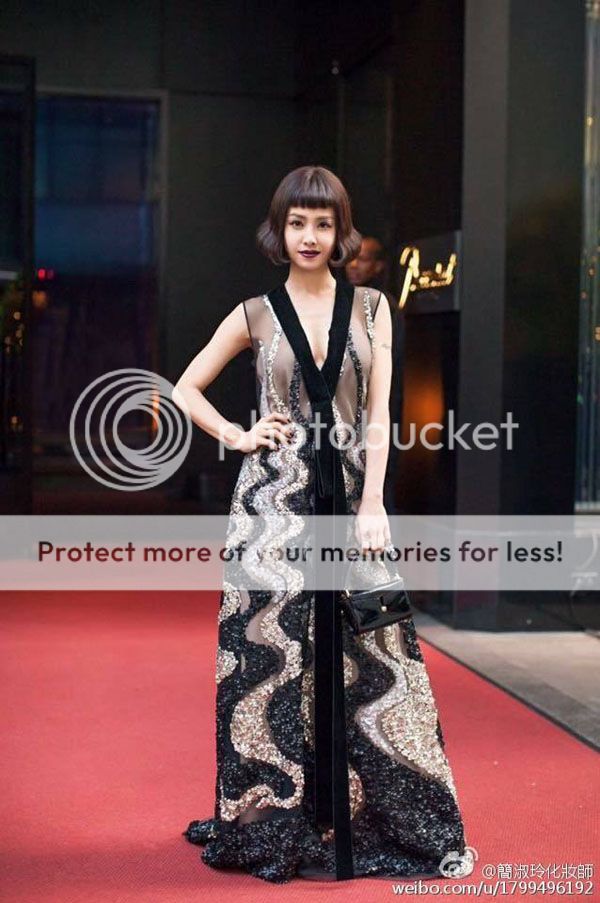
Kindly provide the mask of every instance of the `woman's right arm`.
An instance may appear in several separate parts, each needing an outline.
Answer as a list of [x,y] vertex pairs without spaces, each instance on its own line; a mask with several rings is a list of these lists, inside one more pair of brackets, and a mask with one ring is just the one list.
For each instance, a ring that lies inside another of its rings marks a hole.
[[281,421],[286,421],[285,416],[275,413],[260,419],[250,431],[245,432],[222,416],[202,393],[210,385],[228,363],[243,350],[252,347],[242,301],[219,324],[210,340],[191,361],[176,382],[172,395],[173,401],[183,410],[188,413],[193,422],[210,435],[231,447],[247,452],[261,443],[276,449],[276,444],[267,438],[268,426],[275,438],[288,440],[283,434]]

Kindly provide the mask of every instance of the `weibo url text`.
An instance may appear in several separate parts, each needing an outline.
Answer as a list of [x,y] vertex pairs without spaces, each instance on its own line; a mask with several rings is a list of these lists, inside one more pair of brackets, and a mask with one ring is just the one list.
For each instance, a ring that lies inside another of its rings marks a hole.
[[476,897],[491,897],[539,895],[558,896],[592,896],[594,892],[594,881],[588,880],[544,881],[538,883],[531,881],[499,879],[495,881],[487,881],[483,880],[469,883],[447,882],[441,885],[430,884],[421,880],[405,884],[392,884],[392,894],[399,896],[410,896],[427,895],[445,897],[452,894]]

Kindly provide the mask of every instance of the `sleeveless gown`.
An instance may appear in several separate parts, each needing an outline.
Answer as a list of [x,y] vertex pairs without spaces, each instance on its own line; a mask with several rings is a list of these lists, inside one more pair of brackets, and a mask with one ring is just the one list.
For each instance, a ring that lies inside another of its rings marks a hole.
[[[453,859],[465,855],[465,832],[436,707],[412,618],[356,636],[335,613],[329,593],[305,590],[292,579],[285,593],[275,581],[272,589],[241,589],[235,566],[226,564],[219,609],[216,663],[216,779],[214,817],[191,821],[183,834],[189,842],[203,846],[201,861],[216,869],[237,868],[270,882],[283,883],[297,877],[331,880],[364,876],[441,878],[438,866],[446,855]],[[319,369],[284,285],[243,302],[253,350],[259,417],[274,411],[290,413],[292,422],[305,427],[298,441],[272,449],[262,446],[244,456],[230,507],[228,539],[247,540],[252,530],[249,517],[278,511],[303,518],[326,511],[332,482],[337,502],[335,512],[356,513],[362,495],[366,457],[363,441],[376,314],[382,294],[339,280],[337,286],[326,361]],[[354,443],[339,443],[332,460],[316,453],[309,423],[317,408],[343,431],[342,423],[353,426]],[[338,696],[326,679],[335,672]]]

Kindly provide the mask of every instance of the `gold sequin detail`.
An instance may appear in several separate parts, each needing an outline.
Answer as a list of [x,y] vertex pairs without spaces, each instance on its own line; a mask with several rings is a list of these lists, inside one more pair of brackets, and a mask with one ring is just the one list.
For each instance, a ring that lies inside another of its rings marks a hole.
[[249,489],[264,482],[266,472],[260,461],[260,447],[245,454],[233,493],[227,535],[228,545],[234,545],[253,532],[253,516],[247,512],[244,503],[244,496]]
[[252,787],[239,799],[222,798],[220,805],[221,817],[226,820],[232,820],[251,804],[261,809],[270,806],[289,808],[299,805],[302,801],[304,786],[303,767],[285,757],[274,743],[267,719],[266,709],[277,688],[300,675],[302,669],[301,656],[301,645],[287,636],[277,623],[280,613],[288,598],[287,593],[274,595],[279,598],[267,611],[261,610],[252,621],[258,619],[260,632],[266,641],[284,652],[285,662],[279,674],[270,677],[242,698],[235,707],[231,722],[231,740],[235,749],[246,758],[264,761],[279,768],[290,777],[294,787],[294,793],[286,798],[279,798],[270,786],[263,784]]
[[[223,596],[218,615],[218,622],[220,623],[230,617],[239,610],[240,604],[240,594],[238,590],[230,584],[224,581],[223,588]],[[218,684],[227,677],[231,675],[237,666],[237,659],[235,655],[232,651],[225,649],[218,645],[216,655],[216,683]]]
[[[291,808],[299,804],[303,798],[304,781],[303,768],[283,755],[273,741],[267,718],[267,707],[277,689],[302,673],[301,643],[291,639],[278,624],[280,613],[291,598],[296,598],[303,586],[303,576],[301,571],[293,568],[284,560],[270,560],[268,566],[249,555],[245,559],[244,567],[251,573],[259,574],[263,582],[271,579],[274,586],[286,585],[287,591],[281,592],[273,591],[273,602],[265,609],[261,609],[248,624],[247,631],[253,635],[258,634],[266,642],[283,653],[284,661],[280,673],[271,676],[248,692],[237,704],[232,715],[230,731],[233,747],[246,758],[263,761],[276,766],[289,775],[294,787],[293,795],[283,799],[278,797],[270,786],[262,784],[249,788],[240,799],[222,798],[220,804],[221,817],[226,820],[232,820],[250,805],[262,808],[269,806]],[[262,536],[261,540],[263,547],[268,544]]]
[[240,606],[240,591],[225,580],[223,583],[223,598],[218,615],[218,622],[221,623],[239,610]]
[[[303,723],[304,734],[305,740],[310,747],[314,748],[314,666],[304,668],[302,680],[301,714]],[[312,652],[314,657],[314,595],[313,595],[309,606],[307,628],[307,639],[309,644],[312,648]]]
[[370,292],[367,288],[363,295],[363,301],[366,323],[367,332],[371,346],[374,341],[374,322],[372,313]]
[[[377,746],[384,754],[394,757],[395,750],[385,735],[381,732],[378,721],[380,714],[395,704],[400,704],[407,690],[403,669],[381,649],[375,637],[380,634],[381,629],[374,631],[370,631],[357,637],[357,642],[363,646],[365,650],[375,658],[382,662],[393,671],[395,679],[394,683],[388,691],[373,701],[360,706],[355,715],[356,722],[373,744]],[[385,630],[389,628],[381,628]]]
[[[276,510],[284,511],[287,530],[282,531],[281,518],[266,516],[260,523],[262,530],[259,535],[250,537],[255,520],[244,514],[242,497],[247,481],[256,486],[258,472],[264,473],[255,454],[248,455],[245,475],[238,482],[235,494],[239,502],[238,517],[231,520],[237,527],[233,538],[239,542],[243,537],[248,543],[242,564],[248,574],[272,590],[272,603],[253,617],[246,628],[254,642],[263,641],[281,652],[284,660],[281,670],[253,688],[236,705],[231,718],[230,733],[232,745],[244,758],[266,762],[279,768],[289,776],[294,787],[293,795],[281,799],[268,784],[259,784],[250,788],[237,800],[222,795],[220,803],[221,818],[231,821],[250,806],[292,808],[302,801],[304,789],[303,768],[283,755],[274,742],[268,723],[267,708],[276,690],[302,673],[301,643],[291,639],[277,623],[285,604],[295,604],[304,585],[302,570],[293,568],[287,560],[267,557],[261,560],[256,554],[258,548],[265,553],[271,546],[284,548],[289,539],[304,529],[306,519],[291,512],[287,498],[308,481],[308,473],[293,444],[269,451],[268,460],[280,475],[255,492],[254,501],[255,510],[271,515]],[[225,672],[231,663],[224,655],[222,668]]]
[[346,498],[350,497],[352,486],[352,480],[347,468],[346,463],[348,450],[352,450],[354,446],[348,443],[349,431],[342,417],[336,399],[332,398],[332,410],[334,418],[334,428],[335,444],[339,451],[342,468]]
[[304,670],[302,682],[301,712],[305,741],[309,746],[314,747],[314,711],[313,707],[314,689],[314,672],[312,667]]
[[358,669],[356,668],[353,659],[343,652],[344,678],[344,684],[347,688],[356,678]]
[[218,645],[216,659],[216,682],[217,684],[233,673],[237,665],[237,660],[234,653],[219,646]]
[[[356,720],[369,739],[387,755],[396,758],[398,753],[425,773],[443,782],[456,798],[456,792],[449,764],[436,733],[437,721],[437,712],[424,663],[408,658],[401,650],[398,636],[399,624],[392,624],[379,630],[366,633],[362,638],[365,648],[375,657],[392,670],[396,679],[389,691],[373,702],[361,707],[356,714]],[[383,637],[388,654],[382,650],[376,640],[376,634]]]
[[382,717],[382,727],[395,747],[405,757],[419,766],[425,772],[443,782],[448,788],[456,800],[457,796],[450,765],[437,736],[437,709],[425,664],[404,655],[400,647],[398,632],[400,626],[396,624],[384,628],[385,643],[390,654],[400,663],[405,677],[406,691],[399,705],[391,707]]
[[273,322],[273,336],[266,359],[266,376],[272,404],[279,412],[284,413],[288,412],[287,406],[276,391],[274,379],[273,364],[279,345],[283,331],[282,327],[274,311],[271,303],[266,293],[263,297],[264,303],[271,315]]

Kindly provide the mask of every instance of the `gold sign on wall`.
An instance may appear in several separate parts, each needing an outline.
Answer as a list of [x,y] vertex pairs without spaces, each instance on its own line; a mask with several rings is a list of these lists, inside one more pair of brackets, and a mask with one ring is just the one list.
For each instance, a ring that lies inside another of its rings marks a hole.
[[406,313],[437,312],[459,309],[458,282],[458,270],[460,233],[456,231],[426,238],[406,246],[402,249],[399,259],[401,288],[398,306],[406,309]]

